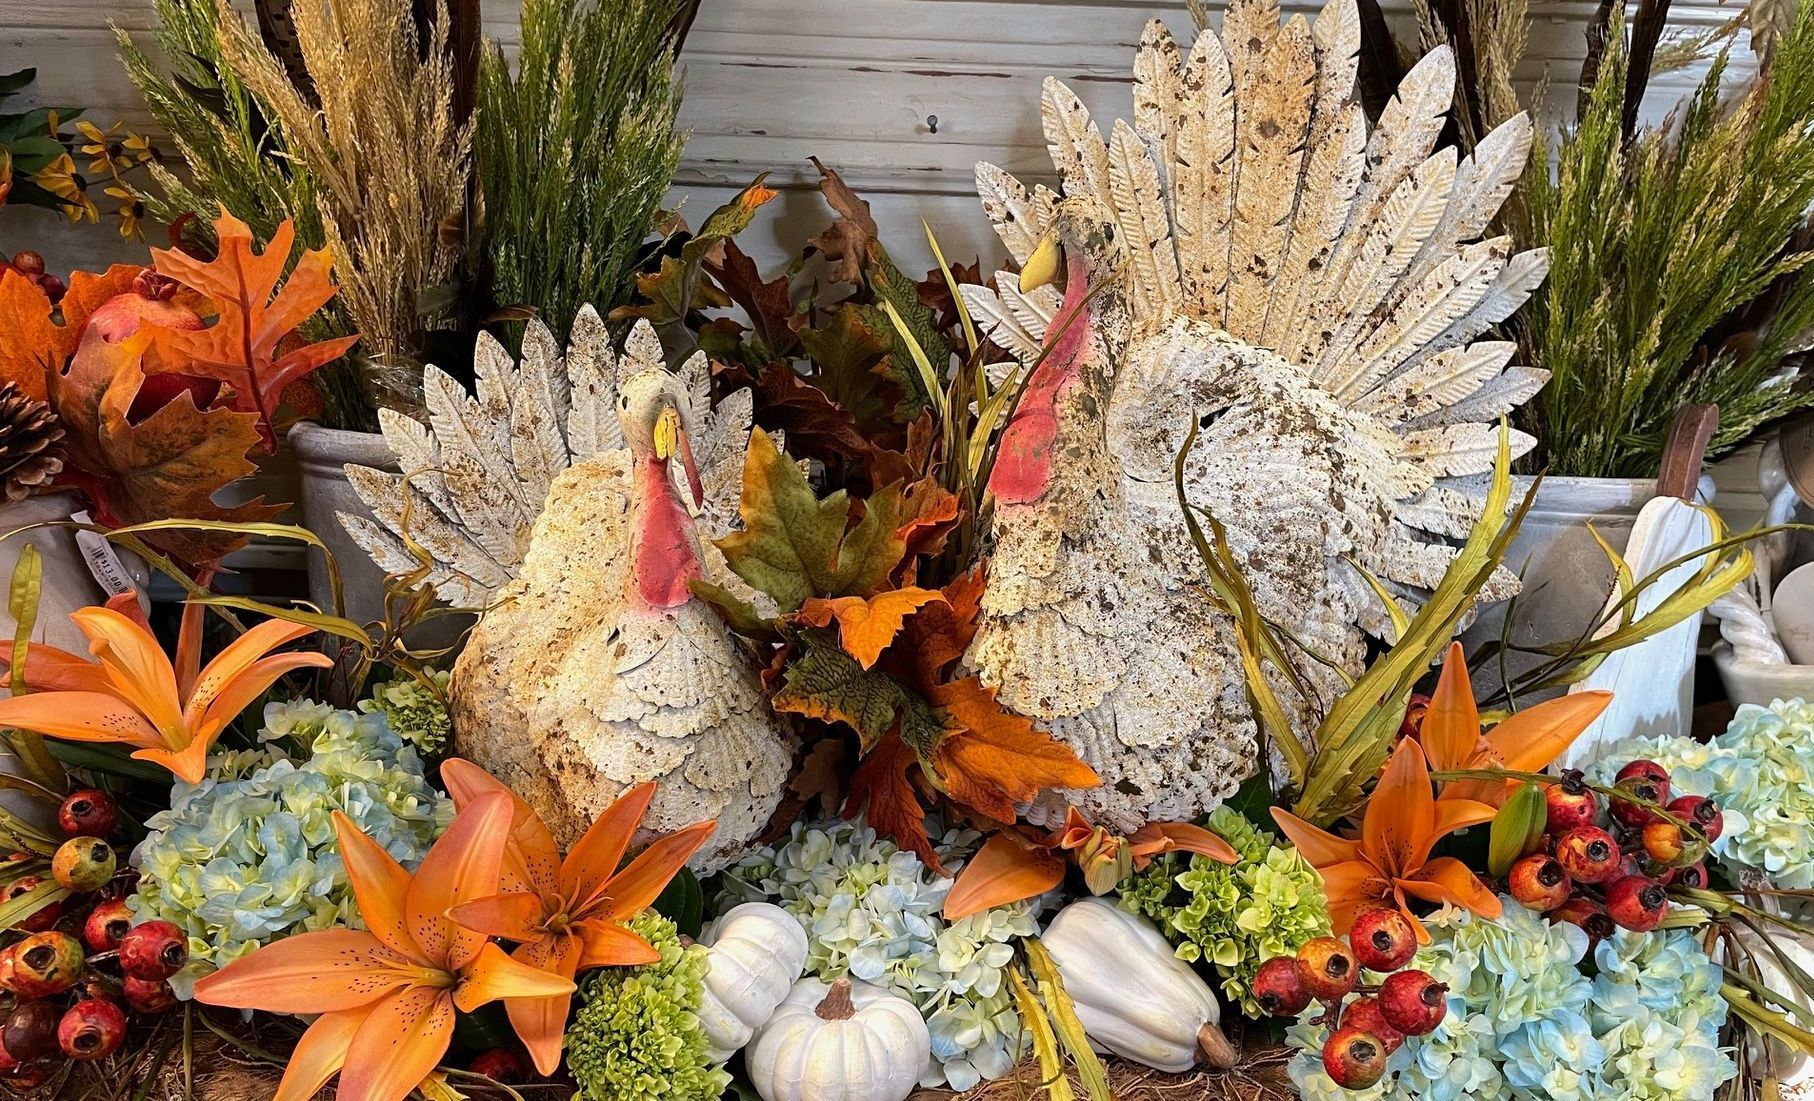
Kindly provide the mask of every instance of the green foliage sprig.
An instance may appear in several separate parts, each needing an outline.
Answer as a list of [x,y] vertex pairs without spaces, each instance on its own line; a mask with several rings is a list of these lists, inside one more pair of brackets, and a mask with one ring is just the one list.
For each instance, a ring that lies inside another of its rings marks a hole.
[[1802,237],[1814,191],[1814,145],[1805,135],[1814,118],[1814,5],[1807,5],[1779,46],[1766,78],[1752,83],[1734,102],[1721,102],[1724,53],[1672,125],[1625,135],[1628,55],[1617,19],[1607,31],[1608,46],[1580,118],[1552,151],[1540,143],[1526,181],[1524,240],[1551,247],[1549,283],[1527,308],[1524,355],[1553,376],[1531,407],[1551,473],[1584,476],[1646,476],[1655,472],[1672,416],[1683,403],[1717,403],[1721,422],[1709,452],[1713,456],[1742,442],[1762,424],[1814,402],[1814,395],[1778,373],[1814,323],[1814,275]]
[[682,89],[672,67],[690,0],[604,0],[588,6],[561,0],[525,0],[521,12],[522,46],[516,75],[495,43],[481,59],[477,93],[479,120],[475,148],[484,201],[484,259],[490,270],[493,301],[502,306],[534,306],[562,343],[580,306],[590,302],[604,311],[629,299],[631,277],[685,143],[674,127]]

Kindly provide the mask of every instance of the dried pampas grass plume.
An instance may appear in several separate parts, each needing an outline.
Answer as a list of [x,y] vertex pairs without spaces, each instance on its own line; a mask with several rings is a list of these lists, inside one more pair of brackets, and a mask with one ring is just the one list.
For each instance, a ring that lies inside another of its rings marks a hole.
[[368,395],[377,404],[411,412],[421,409],[421,330],[453,327],[452,317],[422,307],[452,280],[461,257],[472,142],[471,127],[454,118],[454,71],[447,47],[449,16],[444,0],[436,1],[424,51],[409,0],[294,0],[290,15],[313,88],[301,90],[248,24],[220,0],[222,53],[256,98],[278,120],[288,144],[314,179],[326,243],[334,252],[342,299],[363,339],[359,352],[369,362]]

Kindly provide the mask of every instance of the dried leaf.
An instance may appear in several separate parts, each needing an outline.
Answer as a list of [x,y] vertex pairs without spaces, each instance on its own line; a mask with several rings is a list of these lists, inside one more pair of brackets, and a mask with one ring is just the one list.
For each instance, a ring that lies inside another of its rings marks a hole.
[[776,710],[847,725],[858,733],[864,753],[870,752],[892,733],[898,733],[917,753],[928,755],[949,730],[947,718],[918,693],[884,670],[866,669],[840,647],[829,631],[803,631],[800,647],[781,672],[782,682],[771,701]]
[[1017,808],[1046,788],[1085,788],[1100,785],[1099,775],[1077,757],[1071,747],[1036,729],[1031,721],[1002,709],[993,692],[973,676],[930,690],[930,701],[944,709],[962,730],[939,741],[932,755],[935,773],[954,801],[1004,824],[1015,821]]
[[748,316],[762,351],[771,360],[783,360],[799,346],[800,340],[792,325],[795,313],[791,299],[790,282],[786,274],[764,282],[753,259],[737,246],[734,240],[725,240],[722,259],[716,262],[708,259],[704,266],[718,281],[726,293]]
[[731,305],[730,299],[707,279],[701,279],[702,266],[727,242],[750,225],[759,209],[780,194],[765,186],[766,172],[731,200],[710,214],[697,233],[680,247],[678,256],[664,255],[656,272],[636,276],[637,289],[645,302],[612,310],[611,319],[647,318],[663,337],[664,348],[691,346],[691,335],[681,333],[688,315],[694,310]]
[[788,784],[789,793],[801,808],[817,803],[820,812],[825,815],[837,814],[844,797],[845,743],[841,737],[829,736],[818,741],[804,754],[800,766]]
[[841,813],[847,819],[862,811],[868,824],[903,848],[913,852],[930,868],[942,875],[947,874],[926,832],[923,810],[908,771],[917,766],[918,757],[900,737],[890,735],[865,756],[852,777],[849,794]]
[[874,666],[881,654],[894,640],[906,619],[922,606],[946,599],[938,591],[909,586],[904,588],[884,591],[869,597],[808,598],[800,609],[799,620],[816,627],[826,627],[835,619],[839,626],[839,636],[842,646],[866,670]]
[[896,431],[890,415],[901,394],[887,383],[887,372],[877,369],[893,347],[891,328],[873,329],[862,307],[846,304],[834,310],[822,325],[800,331],[799,340],[814,365],[813,382],[835,403],[847,412],[861,429],[873,429],[883,426]]
[[945,598],[943,602],[926,606],[906,622],[905,629],[907,640],[902,649],[910,660],[910,674],[918,684],[933,684],[939,680],[946,666],[960,658],[967,649],[975,633],[975,623],[985,585],[983,570],[979,566],[954,579],[941,590]]
[[159,362],[168,370],[190,376],[220,380],[233,388],[232,409],[258,414],[258,431],[274,446],[280,400],[287,387],[343,355],[357,340],[356,336],[279,349],[296,329],[337,293],[332,280],[332,258],[326,250],[305,251],[285,279],[294,237],[294,226],[287,220],[277,228],[263,254],[254,251],[253,234],[247,225],[223,210],[214,224],[219,243],[216,258],[206,262],[178,249],[152,250],[157,271],[209,297],[218,312],[214,324],[199,331],[157,327]]

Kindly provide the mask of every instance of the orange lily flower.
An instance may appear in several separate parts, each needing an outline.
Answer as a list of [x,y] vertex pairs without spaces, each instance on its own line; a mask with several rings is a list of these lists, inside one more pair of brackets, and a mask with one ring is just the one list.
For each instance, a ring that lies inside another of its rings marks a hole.
[[[1483,733],[1460,642],[1451,645],[1417,736],[1432,768],[1437,772],[1485,769],[1536,772],[1549,767],[1605,710],[1613,698],[1609,691],[1589,691],[1574,693],[1525,708]],[[1444,783],[1440,798],[1473,800],[1499,807],[1523,781],[1478,779]]]
[[518,999],[505,1004],[512,1024],[542,1074],[552,1073],[559,1063],[570,1003],[571,979],[582,969],[655,963],[660,952],[623,924],[649,907],[715,828],[716,822],[701,822],[655,840],[620,871],[618,867],[655,793],[656,784],[645,783],[627,791],[600,816],[562,861],[550,831],[531,807],[475,764],[456,758],[442,764],[442,778],[458,808],[505,796],[513,808],[499,892],[454,906],[449,917],[467,928],[520,943],[513,955],[517,961],[568,980],[568,991],[537,999]]
[[952,922],[993,907],[1033,898],[1059,885],[1065,870],[1060,854],[1069,853],[1083,872],[1090,890],[1099,895],[1112,889],[1131,870],[1143,870],[1160,854],[1176,851],[1203,855],[1226,864],[1236,864],[1240,856],[1224,839],[1206,829],[1189,823],[1149,823],[1125,838],[1093,825],[1074,807],[1067,807],[1064,825],[1039,839],[1013,827],[1001,830],[986,842],[960,871],[941,911]]
[[[333,660],[319,652],[270,653],[278,647],[313,633],[313,628],[274,619],[256,625],[226,647],[205,669],[199,669],[202,605],[191,603],[184,609],[175,664],[164,653],[132,592],[110,598],[105,606],[78,609],[69,616],[89,639],[89,650],[98,663],[53,646],[32,643],[27,650],[25,680],[32,693],[0,701],[0,724],[70,741],[123,743],[138,747],[131,757],[156,762],[190,784],[203,781],[208,751],[225,728],[279,678],[294,669],[329,667]],[[10,666],[11,641],[0,645],[0,667]]]
[[446,917],[447,910],[496,890],[512,807],[508,798],[497,794],[469,803],[426,855],[413,876],[338,811],[333,815],[340,847],[359,910],[369,931],[341,929],[305,933],[270,943],[197,983],[196,999],[206,1004],[293,1014],[320,1014],[298,1043],[273,1101],[307,1101],[337,1072],[340,1101],[402,1101],[432,1074],[451,1044],[456,1010],[468,1013],[489,1002],[571,993],[573,981],[515,961],[482,934],[459,926]]
[[1453,903],[1487,918],[1497,918],[1501,909],[1498,897],[1462,862],[1452,857],[1429,858],[1436,842],[1453,831],[1493,819],[1497,809],[1489,804],[1461,798],[1436,800],[1423,750],[1415,741],[1399,741],[1366,805],[1358,839],[1334,835],[1275,806],[1272,813],[1277,824],[1322,876],[1335,932],[1346,933],[1360,910],[1375,905],[1394,905],[1410,919],[1422,944],[1430,937],[1407,903],[1407,896],[1431,903]]

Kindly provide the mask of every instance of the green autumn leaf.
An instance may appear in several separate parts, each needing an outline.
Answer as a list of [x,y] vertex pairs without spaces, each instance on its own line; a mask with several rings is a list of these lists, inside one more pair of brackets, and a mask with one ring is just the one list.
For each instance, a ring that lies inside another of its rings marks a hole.
[[654,325],[671,355],[678,349],[690,350],[698,345],[684,321],[694,309],[728,307],[732,300],[702,274],[702,265],[713,248],[737,235],[750,225],[760,207],[774,199],[779,193],[765,186],[766,172],[726,204],[714,211],[680,250],[678,258],[664,255],[657,272],[636,276],[638,293],[649,301],[613,310],[612,319],[646,318]]
[[801,652],[785,667],[782,686],[771,701],[776,710],[847,725],[858,733],[865,754],[898,725],[904,742],[924,757],[951,728],[942,712],[896,678],[878,669],[866,669],[839,646],[834,632],[806,631],[800,639]]
[[849,521],[855,503],[841,489],[820,501],[797,466],[780,453],[765,431],[752,432],[744,470],[740,504],[743,529],[715,542],[734,571],[751,585],[772,597],[783,614],[797,610],[807,597],[869,596],[887,584],[889,574],[905,553],[906,544],[897,531],[902,513],[902,490],[899,484],[888,486],[870,497],[860,520],[852,528]]

